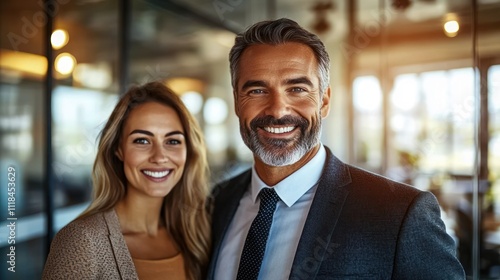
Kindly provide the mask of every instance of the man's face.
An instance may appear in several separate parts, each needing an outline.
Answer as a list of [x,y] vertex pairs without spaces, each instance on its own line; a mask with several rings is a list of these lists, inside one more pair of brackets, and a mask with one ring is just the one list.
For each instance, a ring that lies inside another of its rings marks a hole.
[[243,53],[238,68],[239,73],[235,95],[235,109],[240,122],[240,131],[245,144],[251,149],[255,156],[267,165],[276,166],[286,166],[297,162],[309,151],[319,143],[322,118],[326,117],[329,111],[330,88],[320,97],[318,69],[318,64],[313,52],[308,46],[298,43],[286,43],[277,46],[261,44],[248,47]]

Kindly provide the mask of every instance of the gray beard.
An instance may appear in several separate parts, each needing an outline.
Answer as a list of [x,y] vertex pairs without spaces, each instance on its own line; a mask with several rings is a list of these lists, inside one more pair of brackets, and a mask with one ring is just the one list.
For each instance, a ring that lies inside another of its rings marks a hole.
[[318,144],[319,144],[321,135],[321,116],[318,116],[319,123],[312,125],[311,130],[306,132],[304,127],[299,127],[301,133],[298,137],[291,139],[267,139],[266,143],[262,143],[257,133],[256,129],[247,128],[242,124],[240,122],[240,131],[244,142],[249,148],[253,152],[254,156],[258,157],[262,162],[270,166],[280,167],[283,166],[291,165],[297,162],[308,152]]

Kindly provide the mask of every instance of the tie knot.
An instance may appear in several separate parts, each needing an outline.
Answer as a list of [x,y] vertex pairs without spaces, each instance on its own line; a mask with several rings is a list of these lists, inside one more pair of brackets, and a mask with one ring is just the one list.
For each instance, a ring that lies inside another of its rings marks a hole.
[[261,200],[260,203],[260,209],[262,210],[274,212],[277,202],[281,200],[280,199],[276,192],[273,188],[265,188],[260,191],[259,195]]

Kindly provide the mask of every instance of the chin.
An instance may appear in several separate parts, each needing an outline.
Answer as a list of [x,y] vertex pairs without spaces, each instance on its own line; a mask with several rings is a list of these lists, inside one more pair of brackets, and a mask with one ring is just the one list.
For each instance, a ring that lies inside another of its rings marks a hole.
[[159,191],[156,191],[148,194],[149,196],[157,198],[163,198],[167,196],[172,190],[173,189],[169,189],[168,191],[163,190]]

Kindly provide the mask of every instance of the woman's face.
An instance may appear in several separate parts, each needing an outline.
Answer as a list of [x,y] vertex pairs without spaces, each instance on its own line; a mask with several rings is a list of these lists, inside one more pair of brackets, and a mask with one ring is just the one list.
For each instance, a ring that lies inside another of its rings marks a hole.
[[179,181],[182,176],[186,160],[187,148],[184,130],[178,115],[172,108],[157,102],[148,102],[138,106],[131,111],[124,124],[119,147],[116,153],[119,158],[123,161],[125,174],[127,179],[127,195],[135,195],[153,197],[165,197]]

